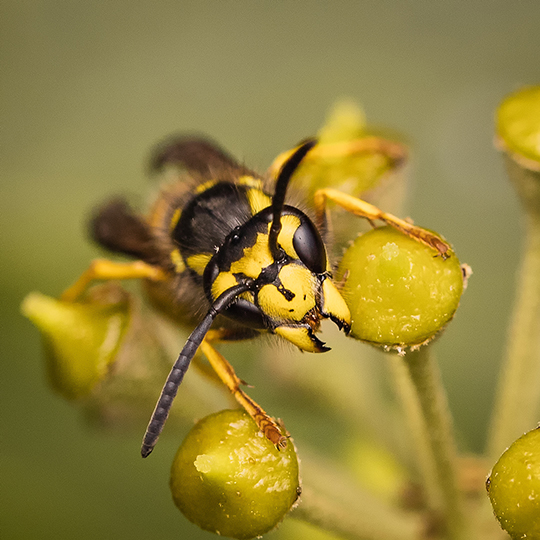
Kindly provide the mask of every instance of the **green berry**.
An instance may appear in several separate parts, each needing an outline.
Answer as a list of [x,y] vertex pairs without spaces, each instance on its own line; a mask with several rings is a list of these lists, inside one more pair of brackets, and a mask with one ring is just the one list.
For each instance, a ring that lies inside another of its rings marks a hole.
[[533,86],[524,88],[508,96],[501,104],[497,112],[497,134],[508,149],[524,157],[536,161],[540,161],[540,86]]
[[486,483],[487,489],[495,515],[503,528],[515,540],[521,539],[534,540],[540,539],[540,429],[538,428],[525,434],[512,444],[502,455],[493,468]]
[[434,250],[390,227],[381,227],[370,231],[358,237],[345,253],[339,265],[338,278],[344,281],[342,292],[352,314],[351,335],[358,339],[386,347],[402,347],[419,345],[430,339],[451,320],[458,306],[463,289],[463,274],[458,260],[452,252],[447,260],[435,255]]
[[[296,177],[301,179],[301,183],[313,193],[318,189],[326,187],[340,188],[353,195],[358,196],[378,186],[380,179],[396,167],[395,155],[389,155],[386,146],[393,149],[397,147],[405,153],[405,148],[395,141],[395,134],[389,134],[393,139],[386,139],[384,134],[367,125],[364,110],[352,100],[346,99],[337,101],[330,110],[325,123],[318,132],[318,145],[306,158],[295,173]],[[381,146],[373,145],[374,138],[379,140]]]
[[44,348],[46,353],[47,367],[50,381],[55,390],[68,399],[75,399],[88,395],[92,390],[107,374],[111,365],[115,360],[121,342],[129,323],[130,315],[129,303],[125,300],[117,303],[105,303],[90,301],[73,303],[59,300],[35,292],[30,294],[24,299],[21,309],[23,314],[32,321],[42,334]]
[[293,443],[279,451],[265,438],[249,415],[244,410],[226,410],[206,417],[195,425],[181,445],[172,464],[170,486],[175,504],[188,519],[203,529],[228,537],[240,539],[248,539],[262,535],[278,525],[294,504],[300,491],[298,463]]
[[354,100],[348,99],[341,99],[334,103],[327,116],[325,124],[318,132],[319,144],[329,144],[357,139],[365,135],[367,127],[366,115],[364,111]]

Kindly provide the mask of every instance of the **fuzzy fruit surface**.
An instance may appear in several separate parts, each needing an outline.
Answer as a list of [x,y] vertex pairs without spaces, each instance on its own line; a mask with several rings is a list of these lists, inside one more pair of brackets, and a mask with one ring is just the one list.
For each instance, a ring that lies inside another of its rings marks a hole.
[[514,540],[520,539],[535,540],[540,540],[540,429],[538,428],[525,434],[512,444],[502,455],[493,468],[486,485],[494,512],[503,529],[507,531]]
[[286,448],[278,451],[262,434],[250,416],[242,410],[226,410],[206,417],[194,426],[178,450],[171,469],[170,487],[175,504],[188,519],[203,529],[228,537],[246,539],[262,535],[278,525],[297,499],[299,491],[298,463],[294,447],[291,440]]
[[434,255],[434,250],[390,227],[381,227],[370,231],[358,237],[345,253],[339,265],[338,280],[344,282],[342,292],[351,312],[352,321],[351,335],[357,339],[384,346],[414,346],[429,340],[452,318],[458,306],[463,289],[463,274],[457,257],[452,253],[446,260]]

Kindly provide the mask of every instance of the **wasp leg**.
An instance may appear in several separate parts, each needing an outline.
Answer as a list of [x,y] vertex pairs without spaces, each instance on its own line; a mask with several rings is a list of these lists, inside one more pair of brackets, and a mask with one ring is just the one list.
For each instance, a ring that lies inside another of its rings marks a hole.
[[76,282],[62,293],[61,298],[63,301],[73,302],[80,298],[90,283],[94,280],[142,279],[143,278],[158,281],[166,279],[167,275],[162,269],[148,264],[142,261],[135,261],[126,263],[120,262],[116,262],[105,259],[95,259],[91,263],[88,269],[80,276]]
[[219,328],[211,328],[205,337],[207,342],[224,341],[239,341],[251,339],[261,334],[260,332],[247,327],[229,328],[217,327]]
[[319,217],[323,217],[325,213],[327,200],[334,202],[346,210],[356,215],[367,219],[371,222],[377,220],[383,221],[408,236],[426,245],[434,250],[444,259],[449,257],[450,246],[437,235],[427,230],[407,222],[391,214],[384,212],[375,206],[362,200],[332,188],[327,188],[316,191],[314,197],[314,203],[316,212]]
[[237,376],[233,368],[225,358],[205,339],[201,343],[200,347],[203,353],[206,357],[222,382],[226,385],[237,401],[255,421],[266,438],[278,448],[284,448],[287,444],[287,439],[281,432],[275,421],[271,419],[265,411],[240,388],[242,382]]
[[[227,341],[226,342],[254,339],[260,332],[247,328],[217,328],[209,330],[205,338],[208,343]],[[218,384],[222,387],[223,382],[216,372],[208,362],[204,361],[201,357],[200,351],[198,351],[193,360],[193,364],[199,371],[202,374],[210,380]],[[247,382],[240,380],[241,384],[244,386],[250,386]]]

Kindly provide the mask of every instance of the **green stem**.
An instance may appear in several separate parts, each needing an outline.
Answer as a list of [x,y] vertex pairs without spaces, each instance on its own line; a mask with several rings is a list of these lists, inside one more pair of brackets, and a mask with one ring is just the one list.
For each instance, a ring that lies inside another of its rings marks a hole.
[[411,466],[417,468],[425,493],[427,507],[436,511],[440,510],[442,503],[440,486],[425,421],[417,392],[409,373],[408,367],[401,356],[392,354],[388,355],[394,386],[407,420],[407,426],[410,436],[410,446],[414,461]]
[[506,156],[508,173],[521,199],[525,212],[525,250],[518,280],[516,299],[512,320],[510,325],[506,357],[503,365],[488,447],[488,456],[493,461],[497,460],[501,453],[517,438],[537,425],[540,394],[540,173],[526,168],[510,156]]
[[424,346],[415,351],[408,352],[404,359],[408,368],[410,376],[416,390],[425,425],[427,439],[435,466],[436,478],[440,491],[442,516],[446,525],[447,538],[451,540],[462,540],[469,539],[461,495],[458,488],[457,477],[457,453],[453,433],[451,416],[437,366],[432,355],[430,346]]
[[301,505],[293,512],[292,516],[310,523],[330,532],[335,533],[346,539],[357,540],[418,540],[422,538],[419,525],[411,519],[393,519],[386,520],[381,516],[377,518],[367,513],[364,509],[354,505],[350,509],[334,500],[317,494],[306,488],[303,493]]
[[311,456],[304,455],[302,461],[302,472],[303,484],[301,502],[290,516],[300,519],[351,540],[420,540],[424,538],[423,531],[427,528],[421,515],[404,511],[385,503],[352,482],[348,476],[336,470],[334,466],[321,462]]

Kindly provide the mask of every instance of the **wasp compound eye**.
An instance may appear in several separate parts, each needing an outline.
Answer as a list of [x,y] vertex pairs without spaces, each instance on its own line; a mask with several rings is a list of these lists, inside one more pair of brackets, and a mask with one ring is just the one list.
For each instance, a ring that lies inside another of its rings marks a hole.
[[320,234],[311,221],[307,219],[301,219],[301,224],[296,230],[293,237],[293,246],[300,259],[312,273],[320,274],[326,272],[326,250]]

